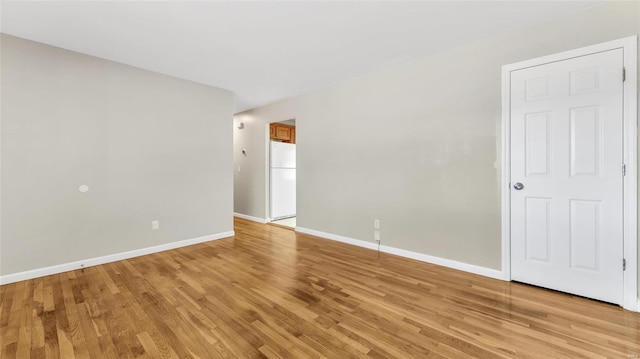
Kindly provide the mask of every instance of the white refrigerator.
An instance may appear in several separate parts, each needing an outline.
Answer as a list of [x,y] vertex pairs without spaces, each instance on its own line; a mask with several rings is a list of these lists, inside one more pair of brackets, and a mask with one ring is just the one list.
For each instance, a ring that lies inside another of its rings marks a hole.
[[270,217],[272,220],[292,217],[296,217],[296,145],[292,144],[274,141],[270,141]]

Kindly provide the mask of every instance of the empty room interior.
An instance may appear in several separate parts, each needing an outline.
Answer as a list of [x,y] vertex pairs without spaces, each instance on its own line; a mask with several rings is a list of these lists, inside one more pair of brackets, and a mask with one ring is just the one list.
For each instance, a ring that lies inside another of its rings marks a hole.
[[638,77],[640,1],[9,1],[1,0],[0,19],[0,358],[640,358],[640,279],[638,235]]

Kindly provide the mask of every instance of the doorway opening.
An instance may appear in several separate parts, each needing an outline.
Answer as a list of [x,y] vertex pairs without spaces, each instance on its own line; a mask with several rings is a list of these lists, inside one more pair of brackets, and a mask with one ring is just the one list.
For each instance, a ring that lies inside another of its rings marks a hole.
[[293,229],[296,225],[296,132],[295,119],[291,119],[286,121],[271,123],[269,125],[269,156],[268,160],[269,166],[269,219],[272,224]]

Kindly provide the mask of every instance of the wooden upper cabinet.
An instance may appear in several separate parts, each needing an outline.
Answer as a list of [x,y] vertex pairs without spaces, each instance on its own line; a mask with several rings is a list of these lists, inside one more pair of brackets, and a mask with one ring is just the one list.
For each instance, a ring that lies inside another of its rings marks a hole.
[[272,123],[270,126],[270,139],[277,140],[288,143],[295,143],[295,126],[288,125],[276,123]]
[[290,141],[291,139],[291,128],[280,125],[276,126],[276,138],[285,141]]

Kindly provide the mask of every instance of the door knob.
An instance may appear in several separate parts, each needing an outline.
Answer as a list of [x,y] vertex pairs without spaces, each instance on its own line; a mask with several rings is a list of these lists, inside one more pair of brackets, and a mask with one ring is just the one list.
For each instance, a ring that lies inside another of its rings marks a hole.
[[518,182],[519,183],[515,183],[513,187],[514,187],[515,190],[521,190],[525,187],[524,186],[522,183]]

